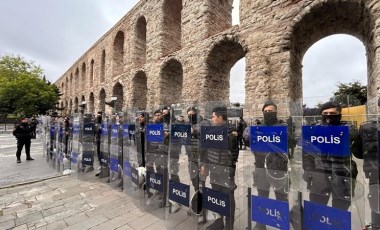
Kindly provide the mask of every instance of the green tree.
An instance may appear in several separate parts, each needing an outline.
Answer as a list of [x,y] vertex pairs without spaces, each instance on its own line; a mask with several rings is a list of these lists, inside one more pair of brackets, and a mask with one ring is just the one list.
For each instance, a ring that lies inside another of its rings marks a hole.
[[353,82],[347,83],[338,83],[337,85],[338,89],[334,92],[334,97],[331,99],[339,103],[344,107],[353,106],[363,105],[366,104],[367,100],[367,86],[361,84],[358,80],[354,80]]
[[0,58],[0,114],[15,114],[26,115],[46,113],[49,109],[54,109],[60,95],[58,88],[50,83],[44,80],[43,71],[41,67],[37,65],[32,61],[27,61],[23,58],[19,56],[6,55],[1,57]]

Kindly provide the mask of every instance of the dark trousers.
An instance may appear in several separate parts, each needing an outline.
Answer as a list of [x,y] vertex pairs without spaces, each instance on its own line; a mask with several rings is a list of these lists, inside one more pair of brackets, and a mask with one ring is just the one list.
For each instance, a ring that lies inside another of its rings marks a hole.
[[31,140],[29,139],[18,139],[17,142],[17,150],[16,155],[17,159],[20,159],[21,155],[21,151],[22,151],[24,144],[25,146],[25,150],[27,159],[28,158],[30,158],[30,152]]
[[229,195],[230,203],[230,216],[226,216],[225,219],[225,224],[226,228],[231,229],[233,229],[235,217],[235,210],[236,206],[234,194],[234,189],[228,188],[217,184],[213,184],[212,182],[211,186],[214,190],[225,193]]

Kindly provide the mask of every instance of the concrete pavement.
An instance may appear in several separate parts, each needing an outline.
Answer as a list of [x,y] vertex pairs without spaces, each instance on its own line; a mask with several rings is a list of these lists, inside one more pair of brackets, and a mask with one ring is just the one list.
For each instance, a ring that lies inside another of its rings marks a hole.
[[157,217],[143,212],[138,208],[127,194],[113,188],[109,185],[98,181],[93,175],[93,180],[86,181],[80,180],[74,175],[63,176],[55,170],[49,167],[42,153],[41,143],[37,140],[32,140],[31,154],[35,161],[25,161],[25,151],[22,152],[22,163],[17,165],[15,156],[16,146],[16,141],[10,133],[1,133],[0,138],[0,215],[0,229],[13,229],[17,230],[26,229],[133,229],[165,228],[162,222],[158,227],[155,222],[160,221]]

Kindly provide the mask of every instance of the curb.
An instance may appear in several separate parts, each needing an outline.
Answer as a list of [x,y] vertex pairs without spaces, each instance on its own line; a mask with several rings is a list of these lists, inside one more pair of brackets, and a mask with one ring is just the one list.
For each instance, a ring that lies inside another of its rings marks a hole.
[[39,179],[28,181],[18,183],[4,186],[0,186],[0,190],[4,189],[13,188],[15,187],[27,185],[36,183],[48,180],[50,180],[66,176],[70,176],[70,174],[66,175],[59,175],[57,176],[47,177]]

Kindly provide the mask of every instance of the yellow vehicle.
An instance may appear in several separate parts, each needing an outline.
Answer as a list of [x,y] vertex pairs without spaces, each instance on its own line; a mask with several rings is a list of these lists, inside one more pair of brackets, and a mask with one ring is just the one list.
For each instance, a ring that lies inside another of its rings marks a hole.
[[361,106],[356,106],[344,108],[342,110],[342,121],[346,121],[354,125],[358,128],[362,122],[366,121],[366,117],[367,113],[366,112],[367,110],[366,105],[359,105]]

